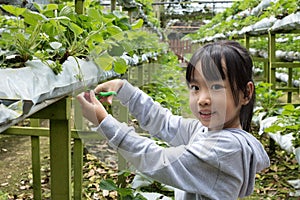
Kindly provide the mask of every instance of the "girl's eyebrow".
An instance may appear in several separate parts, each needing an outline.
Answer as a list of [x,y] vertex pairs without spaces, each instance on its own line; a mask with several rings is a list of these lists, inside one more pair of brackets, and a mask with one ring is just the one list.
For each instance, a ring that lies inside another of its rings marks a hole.
[[189,82],[189,84],[195,83],[194,84],[199,82],[195,79],[193,77]]

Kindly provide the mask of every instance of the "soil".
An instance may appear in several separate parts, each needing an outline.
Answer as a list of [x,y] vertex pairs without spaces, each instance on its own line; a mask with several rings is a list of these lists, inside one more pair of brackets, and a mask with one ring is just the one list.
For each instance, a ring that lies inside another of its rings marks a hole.
[[[29,177],[31,176],[31,142],[29,136],[19,136],[1,135],[0,133],[0,193],[5,193],[16,195],[22,194],[26,189],[26,193],[30,191],[31,184],[28,184]],[[41,157],[41,162],[43,162],[42,160],[47,158],[49,154],[49,139],[41,137],[40,141]],[[32,178],[29,179],[32,180]],[[1,194],[0,197],[1,200]]]
[[[31,140],[29,136],[22,136],[6,135],[0,134],[0,200],[13,200],[33,199],[32,180],[31,145]],[[85,152],[93,155],[94,157],[91,162],[90,160],[85,161],[89,165],[93,165],[100,160],[109,168],[107,169],[117,170],[117,154],[108,146],[106,141],[85,141]],[[49,161],[50,163],[49,141],[49,137],[40,137],[40,144],[41,172],[42,186],[43,198],[47,198],[50,193],[49,186],[50,170]]]

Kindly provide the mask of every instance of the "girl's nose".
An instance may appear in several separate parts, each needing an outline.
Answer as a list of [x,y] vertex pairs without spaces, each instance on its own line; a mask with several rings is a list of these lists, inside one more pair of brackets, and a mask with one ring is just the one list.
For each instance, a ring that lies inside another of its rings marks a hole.
[[208,91],[203,91],[199,93],[198,100],[198,104],[202,106],[206,105],[210,105],[211,101],[211,97]]

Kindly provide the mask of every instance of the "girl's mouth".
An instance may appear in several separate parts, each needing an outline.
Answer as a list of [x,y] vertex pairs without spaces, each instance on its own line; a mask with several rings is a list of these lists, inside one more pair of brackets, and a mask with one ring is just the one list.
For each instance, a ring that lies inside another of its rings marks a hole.
[[215,112],[205,111],[200,111],[199,113],[201,118],[204,119],[210,119],[214,113]]

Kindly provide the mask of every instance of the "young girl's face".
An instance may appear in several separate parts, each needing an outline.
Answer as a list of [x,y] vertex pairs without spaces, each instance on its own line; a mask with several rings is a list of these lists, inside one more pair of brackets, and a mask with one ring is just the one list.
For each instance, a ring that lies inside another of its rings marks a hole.
[[[237,106],[234,101],[228,78],[224,80],[209,81],[205,79],[201,71],[198,66],[194,71],[193,78],[189,84],[190,94],[190,106],[191,110],[195,117],[199,119],[203,125],[209,128],[209,130],[219,130],[225,128],[237,128],[241,129],[241,126],[239,117],[241,106],[246,102],[240,101]],[[240,99],[243,99],[243,95],[240,91]]]

